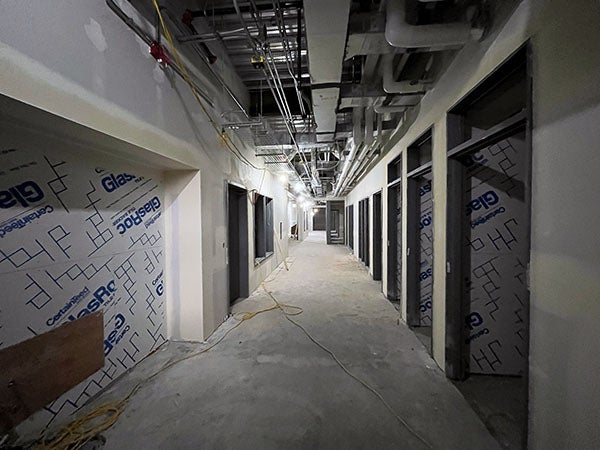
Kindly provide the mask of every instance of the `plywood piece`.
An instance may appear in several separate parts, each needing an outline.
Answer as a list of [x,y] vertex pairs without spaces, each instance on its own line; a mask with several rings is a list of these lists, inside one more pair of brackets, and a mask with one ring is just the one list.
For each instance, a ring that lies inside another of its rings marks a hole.
[[10,429],[103,367],[104,363],[103,336],[103,317],[101,311],[68,323],[48,332],[0,351],[0,429]]

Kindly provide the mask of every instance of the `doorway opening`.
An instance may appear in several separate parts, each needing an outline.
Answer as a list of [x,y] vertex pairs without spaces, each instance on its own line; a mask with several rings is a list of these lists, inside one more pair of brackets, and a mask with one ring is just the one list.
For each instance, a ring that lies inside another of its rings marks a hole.
[[249,294],[249,278],[248,221],[248,202],[247,191],[240,187],[228,183],[227,190],[228,232],[228,249],[227,254],[228,258],[229,300],[230,305],[240,298],[246,298]]
[[[402,155],[401,155],[388,164],[387,175],[388,175],[387,194],[387,229],[388,233],[387,246],[387,280],[386,297],[392,302],[400,302],[401,298],[402,274],[402,180]],[[399,309],[401,305],[397,304],[395,308]]]
[[348,231],[347,235],[348,235],[347,241],[350,248],[350,249],[354,249],[354,205],[349,205],[347,208],[348,211],[347,216],[348,223],[347,227]]
[[312,231],[326,231],[326,212],[325,207],[321,206],[315,206],[312,211]]
[[327,201],[326,206],[326,212],[327,244],[343,244],[345,239],[345,230],[344,209],[345,201]]
[[373,195],[373,233],[372,237],[373,259],[372,266],[373,274],[373,280],[382,281],[382,213],[383,215],[382,206],[382,192],[380,191]]
[[369,200],[370,199],[366,198],[359,201],[359,259],[364,263],[366,267],[369,267],[370,262],[369,247]]
[[530,98],[527,47],[523,47],[462,100],[448,115],[448,196],[447,253],[448,257],[446,339],[446,371],[501,444],[507,448],[526,448],[527,438],[529,319],[529,293],[527,278],[530,254],[531,177]]
[[433,293],[433,209],[432,170],[432,131],[430,128],[412,144],[407,149],[407,285],[407,323],[412,329],[431,354],[432,348],[432,335],[433,313],[432,297]]

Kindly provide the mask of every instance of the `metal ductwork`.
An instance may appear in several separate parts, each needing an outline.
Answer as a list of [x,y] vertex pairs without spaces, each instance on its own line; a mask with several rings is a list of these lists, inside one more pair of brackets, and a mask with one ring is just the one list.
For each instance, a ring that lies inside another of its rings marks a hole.
[[311,172],[312,178],[311,182],[316,195],[320,197],[323,193],[323,189],[319,175],[317,164],[317,151],[315,147],[311,151]]
[[[383,88],[386,93],[406,95],[424,93],[426,90],[426,83],[411,80],[397,81],[394,80],[394,69],[393,65],[394,57],[393,53],[387,55],[383,55]],[[405,65],[408,58],[407,53],[401,56],[401,65]]]
[[389,114],[394,113],[405,112],[408,108],[408,106],[398,105],[390,106],[386,106],[380,105],[374,107],[374,111],[378,114]]
[[374,126],[373,128],[374,120],[374,107],[368,107],[365,111],[365,136],[364,141],[365,145],[369,146],[373,143],[374,139]]
[[364,112],[364,108],[360,107],[353,108],[353,141],[355,146],[358,146],[362,144],[364,140],[364,131],[363,124]]
[[[177,41],[197,54],[188,63],[199,62],[198,76],[204,76],[232,97],[234,110],[224,111],[218,124],[224,129],[233,130],[241,141],[255,148],[255,153],[271,169],[290,173],[307,187],[311,196],[341,196],[350,191],[388,148],[386,143],[389,136],[397,137],[407,130],[413,117],[409,112],[417,106],[426,92],[452,60],[455,49],[474,39],[480,38],[490,19],[488,0],[384,0],[373,2],[358,2],[350,0],[236,0],[201,6],[191,0],[183,0],[188,9],[180,20],[163,7]],[[206,58],[218,54],[222,64],[229,63],[247,89],[249,102],[238,99],[235,94],[246,94],[236,83],[230,90],[226,84],[227,76],[217,74]],[[121,16],[150,46],[155,38],[138,27],[126,16]],[[212,106],[212,96],[202,91],[205,101]],[[150,24],[155,17],[146,10]]]
[[[338,86],[341,81],[342,69],[351,0],[329,0],[325,2],[321,0],[305,0],[304,5],[304,14],[307,39],[310,79],[313,86],[312,94],[314,117],[317,127],[318,141],[323,141],[332,137],[336,127],[336,110],[340,91]],[[321,90],[318,85],[324,86]]]
[[452,47],[461,46],[473,39],[480,39],[483,33],[482,29],[474,28],[467,22],[459,22],[439,24],[415,25],[408,23],[406,19],[406,5],[409,0],[388,0],[387,5],[387,16],[385,30],[385,36],[388,43],[394,47],[405,48],[427,48],[440,49]]

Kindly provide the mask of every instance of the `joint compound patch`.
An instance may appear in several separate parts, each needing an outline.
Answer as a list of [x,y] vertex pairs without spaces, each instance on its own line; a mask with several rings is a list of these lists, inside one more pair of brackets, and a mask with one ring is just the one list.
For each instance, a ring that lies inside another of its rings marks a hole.
[[100,24],[93,19],[91,17],[89,24],[85,24],[84,27],[86,34],[92,43],[99,52],[103,53],[107,48],[107,43],[102,31]]

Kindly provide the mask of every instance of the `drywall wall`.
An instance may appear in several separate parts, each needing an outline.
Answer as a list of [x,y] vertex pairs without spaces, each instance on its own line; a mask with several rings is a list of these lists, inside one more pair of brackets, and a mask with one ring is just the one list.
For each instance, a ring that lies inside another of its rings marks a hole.
[[[168,235],[164,242],[167,261],[165,266],[167,327],[162,333],[172,339],[204,340],[228,315],[226,241],[226,182],[231,181],[275,199],[273,224],[286,223],[287,194],[283,184],[273,175],[260,169],[262,162],[247,145],[235,136],[230,136],[241,151],[258,169],[242,162],[231,153],[212,126],[186,85],[169,69],[163,70],[149,54],[149,48],[101,1],[65,1],[59,6],[49,3],[24,4],[13,0],[0,3],[0,65],[3,69],[0,94],[31,106],[33,110],[47,112],[49,126],[40,121],[35,124],[49,136],[60,136],[79,142],[85,137],[86,144],[102,140],[102,154],[110,161],[118,160],[119,164],[144,163],[159,171],[169,170],[164,179],[165,229]],[[255,268],[253,258],[249,264],[250,289],[254,288],[288,255],[287,239],[276,239],[274,255]],[[205,88],[214,102],[213,118],[236,108],[221,86],[205,84]],[[228,70],[227,58],[219,52],[218,69],[244,101],[244,87],[233,70]],[[117,1],[129,16],[151,33],[153,27],[125,1]],[[30,111],[24,110],[19,119],[27,123]],[[241,114],[233,112],[226,116],[232,120],[241,119]],[[249,222],[253,223],[249,199]],[[2,110],[0,115],[11,112]]]
[[[530,278],[531,323],[529,369],[530,377],[530,410],[529,445],[534,449],[595,448],[600,444],[600,429],[597,425],[600,397],[595,381],[600,375],[599,361],[587,343],[599,341],[600,337],[596,323],[600,313],[599,255],[600,241],[594,232],[600,227],[600,213],[594,196],[599,189],[600,159],[597,154],[600,112],[600,54],[595,43],[600,36],[600,4],[582,0],[571,2],[533,0],[520,2],[509,18],[497,17],[495,28],[483,43],[469,43],[459,52],[434,89],[424,97],[414,122],[403,137],[399,137],[391,150],[363,179],[347,197],[347,204],[352,204],[384,186],[386,166],[423,132],[433,124],[434,261],[433,310],[433,354],[440,367],[444,367],[445,276],[446,268],[446,111],[527,40],[531,40],[533,88],[532,232]],[[386,188],[384,189],[384,218],[387,214]],[[383,265],[387,265],[387,249],[384,245]],[[384,226],[384,242],[387,242],[387,230]],[[384,287],[388,279],[384,270]],[[407,304],[403,290],[403,306]]]
[[[183,82],[168,70],[164,72],[148,53],[148,47],[102,2],[87,0],[66,2],[59,8],[51,4],[24,5],[17,1],[2,2],[0,6],[0,64],[11,69],[4,72],[1,93],[134,145],[150,159],[154,154],[200,171],[199,188],[189,192],[175,205],[181,218],[180,225],[193,223],[197,220],[184,212],[201,212],[201,244],[194,244],[195,252],[201,252],[202,265],[198,264],[197,253],[186,262],[185,251],[178,267],[191,267],[202,274],[202,285],[191,283],[183,292],[194,292],[194,302],[201,302],[202,326],[197,325],[195,315],[182,315],[181,320],[191,322],[180,325],[189,331],[173,337],[201,340],[211,333],[228,313],[225,247],[225,181],[230,180],[276,199],[274,224],[285,220],[286,192],[275,176],[244,164],[234,157],[217,134]],[[287,240],[280,240],[281,250],[258,268],[251,264],[250,284],[253,288],[287,255]],[[205,86],[215,103],[214,116],[236,108],[220,86]],[[227,78],[236,92],[243,92],[243,86],[232,70],[226,70],[227,58],[218,53],[220,72],[227,73]],[[128,3],[119,1],[125,11],[147,30],[153,29]],[[233,136],[234,141],[255,165],[261,164],[251,150]],[[172,244],[181,248],[187,242],[183,239]],[[140,156],[134,153],[126,156],[133,158]],[[229,114],[232,120],[241,115]],[[183,277],[188,283],[194,277]]]
[[600,361],[592,343],[600,341],[600,329],[597,324],[600,313],[600,239],[597,232],[600,227],[600,210],[596,196],[600,189],[600,157],[598,153],[600,138],[600,55],[597,44],[600,34],[600,3],[581,0],[572,2],[549,2],[539,30],[533,37],[534,86],[533,91],[533,135],[532,214],[530,378],[531,443],[534,448],[547,449],[570,448],[598,448],[600,444],[600,391],[596,383],[600,376]]
[[96,311],[102,311],[104,316],[104,368],[49,404],[29,421],[31,425],[41,427],[53,421],[61,421],[78,409],[91,397],[165,341],[167,335],[164,317],[164,199],[161,173],[144,168],[107,161],[92,148],[75,145],[66,140],[51,139],[32,130],[2,123],[0,151],[0,283],[2,290],[0,309],[0,347],[4,348],[37,336]]
[[[521,45],[525,42],[535,21],[531,15],[531,2],[506,2],[499,8],[494,27],[484,43],[470,42],[457,53],[454,59],[435,85],[435,89],[431,91],[423,98],[419,107],[408,116],[407,121],[411,126],[401,128],[406,132],[401,136],[392,136],[393,145],[381,161],[376,164],[347,196],[347,202],[352,203],[383,188],[383,201],[384,217],[387,217],[387,189],[385,185],[387,178],[387,165],[399,156],[402,156],[402,173],[404,179],[407,172],[407,164],[404,149],[415,141],[429,128],[433,128],[432,150],[433,170],[433,216],[435,220],[433,227],[433,303],[432,307],[433,337],[433,354],[440,367],[444,367],[445,351],[444,321],[445,317],[445,284],[446,262],[445,250],[446,202],[446,112],[499,64]],[[404,270],[401,291],[403,319],[406,319],[406,272]],[[403,248],[407,249],[406,240],[406,217],[404,213],[402,228]],[[402,204],[407,205],[407,184],[402,182]],[[385,268],[387,263],[387,246],[384,245],[383,263]],[[384,269],[383,280],[385,293],[387,285],[387,275]],[[387,242],[387,227],[384,225],[383,240]],[[402,266],[406,267],[406,252],[403,252]],[[510,14],[516,6],[515,14]]]

